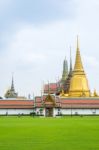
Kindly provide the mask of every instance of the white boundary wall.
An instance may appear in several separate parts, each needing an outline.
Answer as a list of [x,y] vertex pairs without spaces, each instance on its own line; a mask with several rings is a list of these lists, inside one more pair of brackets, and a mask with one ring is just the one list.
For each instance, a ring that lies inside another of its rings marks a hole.
[[54,112],[53,116],[55,116],[59,114],[66,115],[99,115],[99,109],[62,109],[54,108]]
[[22,115],[20,114],[29,115],[32,111],[33,113],[33,109],[0,109],[0,115],[20,115],[18,114]]
[[45,116],[45,108],[42,108],[42,111],[41,113],[40,110],[41,108],[36,108],[34,111],[36,114],[41,115],[41,114]]
[[[55,116],[60,114],[65,115],[99,115],[99,109],[65,109],[53,108],[53,117],[55,117]],[[37,109],[32,110],[34,109],[0,109],[0,115],[20,115],[18,114],[22,115],[20,114],[28,115],[33,112],[34,112],[39,115],[40,115],[40,108],[35,108]],[[45,115],[45,107],[42,111],[42,115],[46,116]]]

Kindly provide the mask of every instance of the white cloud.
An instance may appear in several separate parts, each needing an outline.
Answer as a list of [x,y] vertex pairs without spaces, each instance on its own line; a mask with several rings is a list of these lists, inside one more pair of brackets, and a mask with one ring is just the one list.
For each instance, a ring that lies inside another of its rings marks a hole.
[[94,81],[99,75],[99,70],[98,72],[99,64],[98,60],[99,58],[99,46],[98,42],[99,38],[99,33],[98,29],[99,23],[98,19],[99,15],[99,0],[89,0],[85,1],[74,0],[77,8],[77,17],[72,20],[63,20],[41,25],[35,26],[32,24],[27,23],[27,24],[24,23],[18,26],[14,32],[9,36],[5,35],[2,37],[5,41],[6,48],[1,51],[5,50],[4,51],[0,60],[1,68],[0,72],[2,81],[1,82],[0,89],[1,93],[3,93],[2,89],[5,89],[5,85],[9,85],[10,81],[9,80],[11,76],[11,72],[15,71],[16,86],[18,90],[22,94],[26,93],[26,94],[34,92],[35,94],[39,93],[41,86],[41,82],[50,80],[51,81],[55,81],[58,76],[61,76],[62,66],[62,62],[65,56],[65,54],[69,60],[69,46],[72,46],[73,59],[74,61],[76,42],[76,35],[79,34],[80,40],[80,47],[83,60],[88,76],[91,87],[96,87],[99,91],[99,83]]
[[[3,74],[8,74],[8,77],[6,77],[5,84],[6,84],[9,77],[10,75],[11,77],[11,72],[15,72],[15,74],[17,74],[16,80],[17,78],[17,85],[18,89],[24,93],[28,94],[30,89],[31,92],[39,93],[41,86],[41,82],[45,80],[45,81],[52,80],[56,80],[61,73],[62,67],[61,65],[64,57],[65,51],[65,47],[64,22],[56,22],[49,25],[47,25],[39,27],[35,27],[31,25],[19,26],[21,27],[17,29],[17,31],[12,34],[12,37],[6,36],[5,42],[6,41],[7,41],[5,50],[4,51],[2,55],[1,63],[4,68],[2,68],[0,72],[4,73]],[[4,78],[4,75],[2,76],[1,74],[1,78]],[[67,53],[68,55],[68,49],[66,49]],[[22,88],[19,88],[21,84]],[[24,85],[27,85],[25,89]],[[4,83],[5,82],[1,83],[4,84]],[[33,87],[33,92],[32,90]]]

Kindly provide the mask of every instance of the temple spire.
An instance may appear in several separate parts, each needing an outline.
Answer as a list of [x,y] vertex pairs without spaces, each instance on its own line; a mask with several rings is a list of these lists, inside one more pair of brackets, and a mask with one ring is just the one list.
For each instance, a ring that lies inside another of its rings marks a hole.
[[79,50],[79,38],[77,34],[77,50]]
[[65,94],[69,94],[70,84],[72,76],[73,71],[72,70],[72,63],[71,50],[71,46],[70,48],[70,67],[68,76],[66,80],[63,85],[63,89],[65,93]]
[[85,71],[83,69],[83,67],[80,54],[80,50],[79,46],[78,35],[77,37],[77,46],[76,55],[76,59],[75,64],[74,71],[79,71],[77,70],[81,71]]
[[7,98],[17,98],[18,97],[18,93],[16,93],[14,88],[14,84],[13,73],[12,76],[11,88],[6,91],[5,96]]
[[71,46],[70,48],[70,74],[72,71],[72,61],[71,50]]
[[63,63],[63,70],[62,79],[63,81],[66,80],[66,79],[68,75],[68,64],[66,58],[66,56]]
[[48,80],[48,93],[50,96],[50,84]]
[[74,69],[73,71],[71,80],[70,85],[69,96],[72,97],[82,97],[84,95],[85,97],[89,97],[90,95],[90,91],[87,78],[85,73],[83,67],[80,54],[79,44],[78,39],[78,35],[77,37],[77,41],[76,56]]
[[12,76],[12,80],[11,87],[11,91],[14,91],[14,83],[13,74]]

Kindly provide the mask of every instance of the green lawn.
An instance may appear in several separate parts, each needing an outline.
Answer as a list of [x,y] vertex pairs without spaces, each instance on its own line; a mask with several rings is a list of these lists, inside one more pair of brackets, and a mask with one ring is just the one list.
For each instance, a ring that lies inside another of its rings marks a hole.
[[55,118],[41,118],[23,117],[17,118],[19,117],[0,117],[0,150],[99,150],[99,117],[75,117]]

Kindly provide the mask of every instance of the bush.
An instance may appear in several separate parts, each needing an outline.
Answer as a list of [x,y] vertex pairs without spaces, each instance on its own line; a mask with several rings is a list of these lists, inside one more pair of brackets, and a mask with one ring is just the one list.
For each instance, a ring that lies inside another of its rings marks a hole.
[[35,112],[31,112],[30,115],[30,116],[34,116],[32,117],[36,116],[36,113]]

